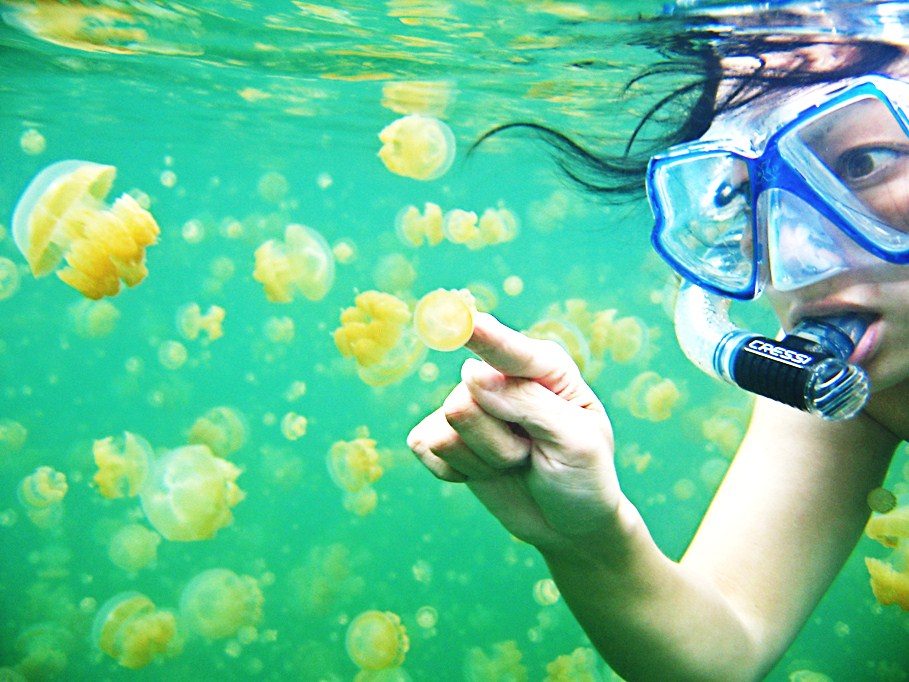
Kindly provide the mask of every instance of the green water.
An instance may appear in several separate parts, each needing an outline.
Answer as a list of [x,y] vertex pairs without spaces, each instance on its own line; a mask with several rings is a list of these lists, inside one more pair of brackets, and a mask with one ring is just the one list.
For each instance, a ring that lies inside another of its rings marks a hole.
[[[0,29],[0,254],[20,265],[20,289],[0,304],[0,416],[28,430],[21,448],[5,437],[0,450],[0,666],[19,667],[30,650],[30,679],[93,680],[352,680],[358,671],[343,646],[347,625],[360,611],[376,609],[398,613],[411,642],[403,668],[413,681],[462,680],[470,650],[515,641],[529,680],[544,680],[547,663],[588,643],[562,601],[543,606],[534,599],[534,585],[548,574],[534,550],[511,539],[461,486],[439,483],[413,460],[403,441],[411,426],[440,402],[455,383],[466,351],[427,354],[439,374],[429,381],[415,373],[385,388],[365,385],[330,336],[358,292],[377,288],[376,268],[386,255],[403,254],[417,273],[404,298],[414,299],[435,288],[483,283],[496,294],[495,315],[516,328],[529,328],[553,304],[582,298],[591,311],[615,308],[619,317],[636,316],[647,330],[646,348],[629,363],[608,362],[592,384],[608,407],[615,427],[623,485],[668,555],[679,556],[707,505],[716,482],[701,469],[723,467],[721,448],[704,437],[702,422],[721,409],[747,410],[747,398],[700,375],[680,354],[661,300],[669,273],[648,250],[649,212],[642,202],[607,208],[565,188],[543,150],[521,139],[495,140],[467,161],[463,152],[478,135],[499,122],[542,121],[603,147],[620,140],[647,101],[621,95],[621,84],[653,55],[617,40],[637,14],[658,12],[661,2],[576,3],[349,1],[328,4],[240,2],[93,3],[94,11],[66,23],[83,4],[45,5],[52,16],[33,20],[22,6],[0,2],[6,21]],[[147,252],[148,279],[112,299],[120,315],[110,334],[86,338],[78,333],[72,309],[83,297],[55,277],[32,278],[10,235],[12,208],[34,173],[62,159],[84,159],[117,167],[113,196],[136,189],[148,197],[162,235]],[[246,442],[229,459],[243,470],[237,481],[246,496],[234,509],[234,521],[210,540],[161,543],[156,563],[133,574],[116,567],[106,555],[111,533],[127,522],[146,523],[137,499],[105,500],[93,485],[92,441],[131,430],[162,451],[183,445],[196,418],[222,404],[236,409],[247,422]],[[189,634],[180,654],[135,671],[121,668],[90,641],[92,620],[101,604],[122,591],[141,591],[162,609],[177,609],[182,588],[199,572],[217,566],[257,579],[265,600],[256,630],[212,642]],[[782,680],[803,667],[839,680],[901,680],[907,677],[907,616],[875,605],[862,558],[886,553],[866,538],[771,679]],[[383,88],[394,81],[440,82],[451,95],[444,114],[460,145],[455,164],[442,179],[420,182],[390,174],[377,157],[378,131],[401,114],[383,105]],[[333,287],[321,301],[269,302],[253,274],[255,248],[294,221],[317,229],[331,245],[348,239],[357,257],[337,264]],[[428,202],[469,211],[504,205],[521,220],[516,240],[476,250],[449,243],[413,248],[395,235],[395,217],[404,206]],[[383,465],[376,510],[362,518],[346,510],[325,463],[332,443],[353,438],[364,425],[377,442]],[[43,464],[65,473],[69,486],[60,523],[46,530],[33,525],[16,497],[19,481]],[[683,393],[669,420],[656,422],[634,417],[615,395],[646,369],[673,380]],[[189,302],[225,308],[224,337],[212,341],[181,338],[174,319],[179,308]],[[342,558],[343,574],[314,609],[313,587],[330,551]],[[275,315],[293,318],[295,333],[290,344],[270,341],[263,326]],[[170,370],[159,362],[159,345],[178,340],[189,352],[183,366]],[[292,442],[281,434],[280,421],[291,410],[308,418],[307,434]],[[289,190],[279,198],[259,190],[266,173],[281,173]],[[28,130],[38,130],[47,144],[41,153],[25,153],[21,141]],[[525,283],[521,295],[506,295],[502,282],[515,274]],[[294,381],[306,382],[306,394],[290,401],[285,393]],[[425,606],[439,614],[430,627],[416,616]],[[903,454],[890,478],[899,481]]]

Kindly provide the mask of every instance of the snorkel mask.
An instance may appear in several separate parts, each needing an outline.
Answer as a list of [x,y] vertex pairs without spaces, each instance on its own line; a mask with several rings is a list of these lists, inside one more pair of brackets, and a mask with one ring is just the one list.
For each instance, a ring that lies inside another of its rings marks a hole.
[[[681,348],[695,364],[711,374],[754,392],[829,419],[849,418],[862,409],[870,392],[865,371],[847,361],[871,320],[863,315],[849,314],[802,320],[781,342],[736,328],[729,320],[728,309],[731,299],[752,300],[769,284],[779,291],[795,290],[857,267],[871,267],[882,262],[909,264],[909,84],[885,77],[871,75],[808,88],[771,111],[764,107],[756,114],[747,107],[721,116],[701,140],[677,146],[651,159],[646,185],[656,221],[652,237],[654,248],[684,279],[676,305],[675,325]],[[909,20],[909,3],[829,2],[774,2],[733,6],[714,2],[678,2],[677,13],[710,18],[721,28],[784,36],[794,33],[881,39],[905,38],[902,16]]]

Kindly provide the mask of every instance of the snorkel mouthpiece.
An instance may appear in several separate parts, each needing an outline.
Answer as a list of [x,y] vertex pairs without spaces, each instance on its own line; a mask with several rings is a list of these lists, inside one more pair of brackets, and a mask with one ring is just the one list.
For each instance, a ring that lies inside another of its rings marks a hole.
[[847,314],[803,320],[781,341],[738,329],[729,321],[727,300],[686,282],[680,290],[676,308],[675,323],[680,345],[688,357],[703,370],[747,390],[830,420],[840,420],[852,417],[862,409],[870,393],[867,376],[861,368],[846,361],[871,321],[867,315]]

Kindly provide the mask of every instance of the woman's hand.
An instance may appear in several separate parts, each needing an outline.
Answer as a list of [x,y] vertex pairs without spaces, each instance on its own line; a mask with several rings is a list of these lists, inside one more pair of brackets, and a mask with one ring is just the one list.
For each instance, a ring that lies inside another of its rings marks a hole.
[[602,405],[582,377],[567,352],[554,342],[532,339],[502,324],[489,314],[479,314],[468,347],[483,360],[467,359],[462,367],[461,380],[438,409],[412,429],[407,444],[430,471],[443,481],[464,482],[512,534],[546,552],[575,548],[592,538],[607,538],[622,497],[615,471],[612,427]]

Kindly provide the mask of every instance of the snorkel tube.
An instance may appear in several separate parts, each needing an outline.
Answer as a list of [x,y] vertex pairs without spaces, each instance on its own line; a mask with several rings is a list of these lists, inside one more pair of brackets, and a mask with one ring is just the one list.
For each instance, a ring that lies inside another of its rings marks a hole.
[[870,322],[867,317],[851,314],[803,320],[781,341],[738,329],[729,319],[728,310],[730,301],[686,281],[681,286],[675,306],[675,329],[682,350],[691,361],[705,372],[747,390],[830,420],[842,420],[852,417],[862,409],[870,394],[868,378],[864,370],[846,361]]

